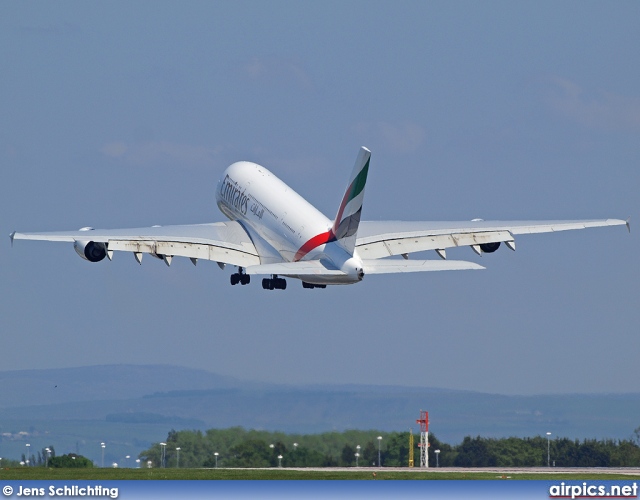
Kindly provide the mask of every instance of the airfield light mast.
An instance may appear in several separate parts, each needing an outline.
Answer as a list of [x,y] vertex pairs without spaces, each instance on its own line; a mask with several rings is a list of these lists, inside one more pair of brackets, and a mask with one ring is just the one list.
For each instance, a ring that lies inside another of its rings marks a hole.
[[416,421],[420,426],[420,468],[428,468],[428,426],[429,422],[428,417],[428,412],[426,411],[420,410],[420,419]]

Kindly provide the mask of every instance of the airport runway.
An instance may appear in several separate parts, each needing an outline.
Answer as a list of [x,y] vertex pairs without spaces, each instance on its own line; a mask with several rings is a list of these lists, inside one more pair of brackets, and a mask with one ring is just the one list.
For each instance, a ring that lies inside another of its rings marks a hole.
[[[427,472],[435,474],[442,473],[494,473],[498,476],[508,476],[512,474],[556,474],[563,475],[592,474],[619,474],[633,476],[640,478],[640,468],[623,467],[599,468],[543,467],[524,467],[520,468],[516,467],[503,468],[497,467],[475,468],[445,467],[432,467],[427,469],[403,467],[347,467],[285,468],[280,469],[303,471],[334,472],[362,472],[371,471],[371,473],[379,471],[394,472],[404,472],[423,473]],[[278,470],[278,468],[265,468],[260,470]]]

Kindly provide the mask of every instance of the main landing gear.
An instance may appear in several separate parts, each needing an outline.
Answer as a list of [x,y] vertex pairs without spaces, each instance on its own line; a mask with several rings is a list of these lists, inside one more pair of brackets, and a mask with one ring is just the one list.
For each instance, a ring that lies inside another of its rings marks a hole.
[[271,278],[264,278],[262,281],[262,289],[275,290],[273,289],[285,290],[287,284],[285,279],[279,278],[275,275]]
[[239,283],[242,285],[246,285],[250,283],[250,275],[245,274],[243,268],[239,266],[239,272],[235,273],[230,276],[230,281],[231,285],[236,285]]
[[310,289],[318,288],[322,289],[326,288],[326,285],[314,284],[308,283],[303,281],[302,284],[303,288]]

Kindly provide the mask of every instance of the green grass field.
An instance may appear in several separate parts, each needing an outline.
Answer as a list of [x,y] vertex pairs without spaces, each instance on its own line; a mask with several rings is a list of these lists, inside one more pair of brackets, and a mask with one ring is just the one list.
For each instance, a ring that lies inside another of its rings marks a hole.
[[342,471],[333,470],[321,471],[314,470],[264,469],[112,469],[108,468],[74,469],[17,468],[13,469],[0,469],[0,480],[500,480],[504,479],[529,480],[564,480],[568,479],[579,480],[587,479],[614,480],[640,480],[640,473],[632,475],[624,474],[611,474],[598,470],[591,473],[556,473],[510,472],[504,475],[496,472],[476,472],[404,471],[364,470]]

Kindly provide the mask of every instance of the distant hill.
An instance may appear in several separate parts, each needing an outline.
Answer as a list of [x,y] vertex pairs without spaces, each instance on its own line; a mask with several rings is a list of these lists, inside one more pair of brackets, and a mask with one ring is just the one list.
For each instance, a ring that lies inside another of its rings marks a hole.
[[41,369],[10,371],[0,371],[0,408],[70,402],[136,398],[160,390],[214,389],[251,385],[231,378],[218,375],[207,371],[166,365],[124,365],[103,365],[55,369]]
[[289,386],[260,384],[220,376],[206,371],[167,366],[105,365],[67,369],[0,372],[0,456],[17,457],[25,450],[24,443],[31,442],[33,451],[52,444],[60,451],[78,451],[95,460],[102,451],[98,445],[102,441],[108,442],[107,460],[118,461],[126,454],[135,456],[152,442],[164,439],[170,429],[201,429],[239,426],[292,433],[313,433],[331,430],[372,429],[387,431],[417,429],[415,421],[421,408],[430,411],[430,430],[441,440],[455,445],[466,435],[490,437],[534,436],[552,432],[554,437],[627,439],[640,424],[640,394],[509,396],[428,388],[346,385]]

